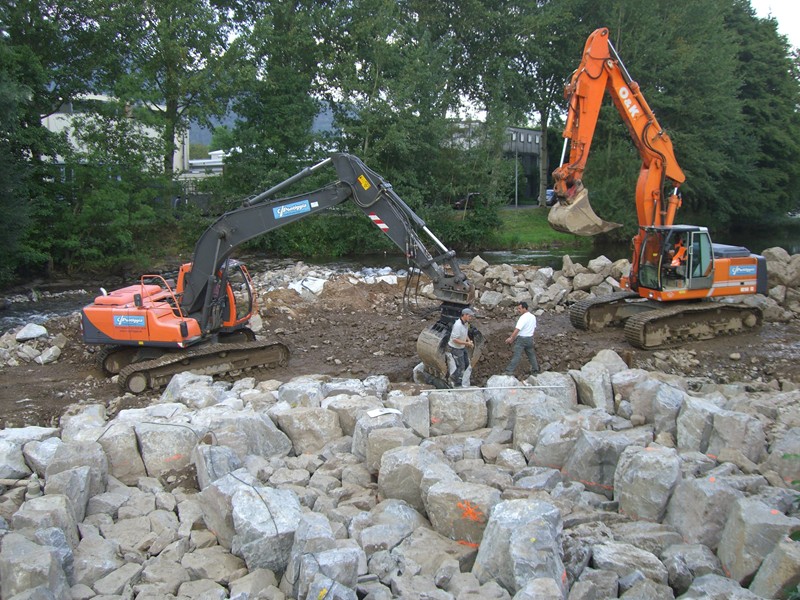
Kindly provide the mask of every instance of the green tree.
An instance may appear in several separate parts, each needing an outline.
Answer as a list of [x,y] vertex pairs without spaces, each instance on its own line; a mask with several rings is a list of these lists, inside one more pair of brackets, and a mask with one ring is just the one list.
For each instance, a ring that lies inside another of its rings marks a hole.
[[[437,0],[434,4],[439,13],[452,15],[440,25],[451,47],[450,75],[460,99],[466,98],[468,103],[486,112],[490,121],[510,125],[535,125],[543,130],[539,171],[540,199],[544,199],[550,170],[548,140],[544,133],[563,108],[563,84],[573,69],[589,28],[576,15],[582,14],[583,8],[579,0],[524,2],[517,0],[471,0],[454,9],[450,0]],[[504,128],[496,132],[502,137],[506,137]],[[495,146],[496,151],[502,153],[502,146]]]
[[64,195],[64,181],[70,174],[57,163],[69,154],[66,136],[53,134],[43,126],[42,119],[52,116],[61,106],[69,106],[73,99],[92,90],[99,67],[108,54],[107,37],[102,34],[102,15],[95,0],[22,0],[0,5],[0,97],[3,103],[1,147],[4,154],[4,185],[10,186],[2,201],[13,199],[13,210],[5,211],[5,232],[8,242],[3,251],[9,255],[3,262],[3,280],[12,275],[29,276],[46,272],[60,261],[52,252],[52,240],[47,234],[49,224],[71,213],[70,199]]
[[474,128],[455,119],[462,102],[461,84],[455,66],[461,47],[446,16],[461,14],[445,2],[359,0],[339,3],[334,18],[338,28],[332,28],[323,40],[326,56],[321,82],[324,87],[324,96],[333,111],[339,148],[355,153],[390,180],[402,196],[415,210],[443,203],[470,192],[480,192],[484,201],[498,198],[497,190],[488,186],[490,168],[469,169],[467,156],[484,137],[474,135]]
[[400,176],[409,180],[401,182],[417,190],[425,186],[436,166],[437,152],[444,140],[451,138],[454,132],[447,112],[458,104],[448,67],[451,54],[447,39],[435,35],[426,26],[431,9],[423,2],[384,0],[359,0],[339,3],[335,17],[339,27],[331,30],[324,41],[328,53],[324,71],[325,97],[333,111],[341,142],[346,149],[357,154],[375,168],[390,175],[401,185]]
[[[581,33],[588,34],[586,25],[582,25],[576,15],[579,11],[573,10],[576,3],[565,0],[553,0],[539,4],[539,11],[525,11],[524,17],[514,20],[515,34],[506,40],[519,40],[516,44],[506,44],[512,68],[518,75],[519,81],[511,85],[511,104],[522,108],[542,131],[539,166],[539,203],[544,206],[550,173],[549,150],[547,133],[553,114],[561,110],[564,105],[564,84],[572,69],[569,57],[577,55],[582,44]],[[524,12],[526,5],[523,1],[520,5],[520,11]]]
[[221,150],[228,153],[235,145],[235,139],[231,130],[225,126],[218,126],[213,129],[211,142],[207,150],[212,151]]
[[307,157],[312,155],[312,124],[320,106],[314,99],[313,86],[318,77],[318,64],[323,50],[318,38],[330,24],[325,20],[330,10],[328,3],[309,0],[280,0],[273,2],[253,5],[242,17],[247,26],[233,46],[241,59],[236,70],[236,94],[231,104],[237,118],[227,150],[234,147],[238,150],[227,159],[225,176],[231,190],[238,194],[245,193],[272,185],[306,165]]
[[747,200],[737,205],[737,220],[744,222],[766,222],[798,205],[800,177],[800,86],[794,70],[798,64],[793,59],[787,40],[777,32],[777,24],[774,20],[756,18],[748,0],[733,0],[727,23],[735,36],[738,62],[737,73],[741,81],[738,98],[741,103],[747,134],[754,146],[746,168],[738,177]]
[[130,269],[137,271],[162,253],[174,249],[164,234],[172,222],[171,205],[177,191],[171,178],[163,176],[160,172],[161,144],[154,144],[146,126],[141,119],[131,118],[130,107],[120,102],[107,101],[94,105],[94,110],[74,116],[72,136],[76,146],[69,167],[74,174],[70,181],[71,214],[53,225],[54,248],[70,271],[99,270],[104,273],[118,273],[123,276]]
[[210,117],[226,112],[235,60],[227,48],[233,25],[229,18],[228,3],[208,0],[107,1],[106,16],[113,35],[114,53],[106,68],[106,84],[117,98],[132,105],[147,107],[151,117],[147,122],[161,133],[163,174],[172,175],[177,136],[186,133],[190,120],[209,126]]
[[19,261],[18,255],[21,236],[27,226],[29,218],[27,191],[28,181],[31,174],[22,142],[22,121],[21,116],[23,105],[30,94],[30,89],[21,83],[18,68],[17,57],[4,38],[0,35],[0,163],[3,167],[0,171],[0,208],[7,226],[0,229],[0,285],[9,282],[13,276]]

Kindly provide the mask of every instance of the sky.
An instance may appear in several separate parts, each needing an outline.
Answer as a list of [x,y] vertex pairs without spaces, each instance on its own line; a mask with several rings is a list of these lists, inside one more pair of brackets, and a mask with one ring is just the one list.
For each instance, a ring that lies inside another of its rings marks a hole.
[[800,2],[797,0],[751,0],[751,5],[755,11],[757,16],[763,18],[771,16],[777,20],[778,24],[778,31],[787,37],[791,45],[796,48],[800,47]]

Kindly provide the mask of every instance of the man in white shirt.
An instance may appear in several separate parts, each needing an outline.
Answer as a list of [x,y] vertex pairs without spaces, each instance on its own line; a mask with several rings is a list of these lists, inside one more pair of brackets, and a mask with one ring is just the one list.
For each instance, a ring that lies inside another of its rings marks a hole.
[[469,357],[467,348],[473,348],[473,342],[468,338],[469,328],[469,324],[475,314],[473,310],[469,308],[464,308],[459,319],[455,321],[452,327],[448,343],[448,349],[454,360],[455,366],[455,370],[452,376],[452,383],[454,387],[461,387],[463,373],[469,365]]
[[524,351],[531,365],[531,373],[535,374],[539,372],[539,367],[534,348],[533,337],[537,325],[536,316],[529,312],[527,302],[519,302],[516,308],[517,313],[520,315],[518,319],[513,333],[505,340],[507,344],[513,344],[513,351],[512,358],[505,371],[505,374],[513,376],[516,368]]

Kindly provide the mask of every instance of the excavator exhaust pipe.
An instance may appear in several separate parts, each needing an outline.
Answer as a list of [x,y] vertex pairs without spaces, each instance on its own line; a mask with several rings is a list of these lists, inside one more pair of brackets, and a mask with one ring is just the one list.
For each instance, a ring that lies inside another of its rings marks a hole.
[[552,228],[558,231],[586,237],[600,234],[618,228],[621,224],[605,221],[596,215],[589,202],[588,190],[581,185],[580,189],[573,194],[571,198],[560,198],[552,207],[548,215],[548,220]]

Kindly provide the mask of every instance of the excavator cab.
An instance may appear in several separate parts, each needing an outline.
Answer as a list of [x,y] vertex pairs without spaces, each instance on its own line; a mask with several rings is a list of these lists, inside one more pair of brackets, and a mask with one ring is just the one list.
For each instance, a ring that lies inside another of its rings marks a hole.
[[638,280],[639,286],[657,291],[709,289],[713,281],[713,254],[711,241],[707,229],[703,227],[681,225],[670,227],[642,227],[642,242],[640,248]]

